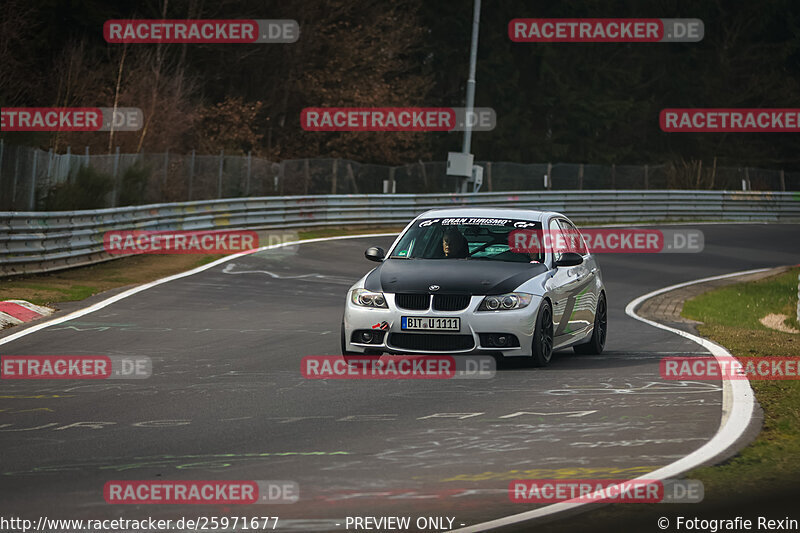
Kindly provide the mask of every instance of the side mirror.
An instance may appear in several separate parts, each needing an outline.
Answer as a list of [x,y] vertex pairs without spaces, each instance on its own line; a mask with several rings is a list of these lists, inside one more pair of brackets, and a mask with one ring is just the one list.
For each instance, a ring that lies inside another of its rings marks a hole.
[[365,252],[365,257],[369,260],[377,262],[382,262],[385,257],[385,252],[382,248],[378,247],[369,247]]
[[566,267],[575,266],[579,265],[583,263],[583,258],[580,254],[573,252],[565,252],[561,254],[561,258],[554,263],[554,267]]

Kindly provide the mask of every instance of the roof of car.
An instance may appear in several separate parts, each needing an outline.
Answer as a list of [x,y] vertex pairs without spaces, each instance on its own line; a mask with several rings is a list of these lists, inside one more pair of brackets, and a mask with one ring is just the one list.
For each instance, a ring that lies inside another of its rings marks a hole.
[[505,218],[540,221],[552,216],[564,216],[558,213],[550,211],[544,211],[533,209],[505,208],[494,207],[474,208],[456,208],[436,209],[427,211],[418,216],[421,218],[448,217],[493,218]]

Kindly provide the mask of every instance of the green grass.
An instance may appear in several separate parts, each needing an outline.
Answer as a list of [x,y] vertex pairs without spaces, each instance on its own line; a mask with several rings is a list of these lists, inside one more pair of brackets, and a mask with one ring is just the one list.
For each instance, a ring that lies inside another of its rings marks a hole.
[[798,281],[797,273],[800,269],[794,269],[782,275],[757,282],[737,284],[710,292],[686,302],[683,309],[683,316],[701,321],[708,325],[723,325],[744,328],[750,330],[769,330],[760,323],[759,319],[771,313],[787,314],[791,321],[786,323],[797,328],[796,313]]
[[173,255],[143,255],[126,257],[92,265],[48,273],[9,277],[0,279],[0,300],[9,300],[14,299],[25,300],[38,305],[55,306],[59,303],[83,300],[93,295],[112,289],[147,282],[197,267],[219,258],[219,255],[205,256],[175,254]]
[[[726,347],[734,356],[754,357],[800,356],[800,334],[783,333],[763,326],[758,320],[769,313],[784,314],[794,318],[797,304],[798,273],[800,269],[795,268],[786,273],[759,281],[738,284],[708,292],[689,301],[684,305],[683,316],[703,322],[698,328],[700,334]],[[751,385],[764,412],[764,428],[755,441],[724,465],[699,469],[689,473],[688,477],[702,479],[706,485],[706,494],[743,495],[749,491],[795,485],[800,473],[800,381],[794,380],[778,381],[752,380]],[[797,328],[797,321],[792,318],[785,323]]]
[[[95,293],[96,288],[91,286],[81,285],[71,285],[67,287],[49,286],[46,284],[27,284],[21,283],[14,286],[18,289],[29,289],[35,291],[54,291],[62,295],[62,301],[73,301],[82,300],[90,296]],[[48,302],[41,298],[35,298],[31,303],[43,305]]]

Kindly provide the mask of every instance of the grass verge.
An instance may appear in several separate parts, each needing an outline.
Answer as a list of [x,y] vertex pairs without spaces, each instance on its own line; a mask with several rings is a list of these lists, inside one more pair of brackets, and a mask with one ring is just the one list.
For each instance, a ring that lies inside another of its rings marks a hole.
[[221,255],[207,255],[203,256],[175,254],[171,255],[140,255],[121,258],[97,264],[47,273],[8,277],[0,280],[0,300],[19,299],[40,305],[55,306],[60,302],[79,301],[101,292],[121,287],[146,283],[160,278],[192,269],[222,257]]
[[368,227],[346,228],[323,228],[298,231],[299,238],[303,240],[349,235],[365,235],[375,233],[398,233],[402,231],[405,226],[393,226],[391,227]]
[[[192,269],[222,257],[222,255],[163,254],[130,256],[93,265],[79,267],[48,273],[0,278],[0,301],[14,299],[25,300],[38,305],[55,306],[62,302],[79,301],[105,291],[121,287],[142,284]],[[305,240],[345,235],[358,235],[374,233],[389,233],[402,231],[403,226],[390,227],[323,228],[298,231],[296,234],[300,240]],[[268,231],[266,235],[273,234],[277,235],[276,231]],[[270,239],[262,244],[274,243]]]
[[[726,347],[736,357],[755,357],[800,356],[800,334],[785,333],[767,328],[758,321],[769,313],[783,314],[791,317],[785,323],[797,329],[796,312],[799,268],[795,268],[783,274],[753,282],[736,284],[706,293],[686,302],[682,314],[687,318],[704,322],[697,327],[701,335]],[[760,489],[796,486],[800,470],[800,380],[752,380],[751,385],[764,412],[764,427],[754,442],[725,464],[693,471],[688,476],[703,480],[708,494],[725,494],[729,497],[742,496]]]

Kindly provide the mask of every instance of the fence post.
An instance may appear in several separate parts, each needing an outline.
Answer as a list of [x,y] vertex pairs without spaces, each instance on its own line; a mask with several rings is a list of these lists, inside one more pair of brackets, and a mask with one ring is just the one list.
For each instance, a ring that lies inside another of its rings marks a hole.
[[115,152],[114,160],[113,165],[113,176],[116,180],[118,178],[119,174],[120,149],[120,148],[121,147],[117,146]]
[[310,180],[310,171],[309,160],[307,157],[304,161],[303,169],[304,175],[304,195],[308,195],[309,184]]
[[395,179],[396,167],[392,166],[389,170],[389,193],[393,194],[396,193],[396,183]]
[[331,190],[331,194],[337,194],[337,167],[338,159],[334,159],[332,165],[332,173]]
[[165,153],[164,166],[163,178],[162,183],[162,189],[166,187],[168,174],[169,154],[169,149],[167,149]]
[[46,175],[46,180],[47,182],[46,187],[49,187],[51,183],[54,161],[54,152],[53,148],[49,148],[48,163]]
[[[429,186],[426,168],[424,163],[420,159],[418,162],[420,166],[420,170],[423,181],[424,189],[425,194],[429,192]],[[491,191],[491,174],[489,174],[489,186]]]
[[578,188],[579,190],[583,190],[584,173],[584,165],[582,162],[579,166],[578,184]]
[[271,169],[273,176],[273,192],[278,192],[279,188],[279,181],[281,173],[282,164],[276,163],[272,163]]
[[545,178],[545,187],[548,191],[552,189],[552,174],[551,176],[552,168],[552,164],[548,162]]
[[[4,142],[3,139],[0,139],[0,187],[1,189],[3,184],[2,175],[2,166],[4,146]],[[11,205],[5,206],[1,205],[0,203],[0,208],[5,209],[11,209]]]
[[49,149],[48,161],[48,165],[47,170],[46,177],[48,181],[49,182],[52,176],[52,170],[54,159],[54,152],[53,147]]
[[713,159],[711,181],[709,185],[709,190],[713,190],[715,184],[716,174],[717,163],[717,159],[716,155]]
[[247,160],[247,173],[246,177],[245,196],[249,196],[250,194],[251,167],[252,153],[251,151],[248,151]]
[[120,147],[116,146],[114,158],[113,167],[114,188],[112,194],[112,207],[118,207],[121,187],[120,184],[119,173],[120,151]]
[[616,171],[615,164],[612,164],[611,175],[611,188],[615,190],[616,188]]
[[67,166],[66,171],[66,182],[70,182],[71,160],[71,147],[69,144],[66,149],[66,162]]
[[191,201],[193,192],[193,182],[195,162],[195,150],[193,149],[191,154],[190,163],[189,183],[188,186],[188,200]]
[[218,191],[217,198],[220,199],[222,198],[222,182],[223,176],[224,154],[224,149],[222,149],[220,153],[219,162],[218,185]]
[[649,190],[649,167],[646,163],[644,169],[644,186],[645,190]]
[[749,173],[749,167],[745,167],[745,172],[746,186],[746,190],[752,190],[752,188]]
[[29,207],[29,211],[36,211],[36,183],[37,165],[38,159],[35,147],[32,151],[33,160],[31,180],[30,188]]
[[785,182],[785,174],[784,169],[780,169],[780,181],[781,191],[784,192],[786,191]]
[[359,194],[357,183],[352,168],[351,163],[348,162],[347,167],[347,172],[348,178],[352,185],[354,194]]
[[21,146],[17,145],[15,151],[15,159],[14,172],[12,178],[12,185],[11,198],[12,210],[15,210],[16,206],[15,199],[16,201],[16,191],[19,173],[20,151]]
[[88,168],[90,165],[90,154],[89,147],[88,144],[85,148],[85,166]]

